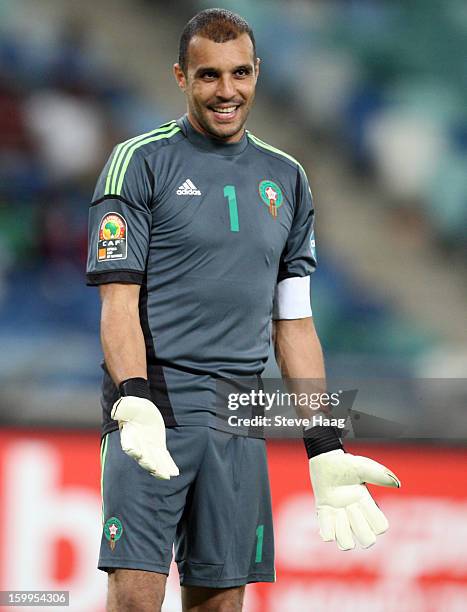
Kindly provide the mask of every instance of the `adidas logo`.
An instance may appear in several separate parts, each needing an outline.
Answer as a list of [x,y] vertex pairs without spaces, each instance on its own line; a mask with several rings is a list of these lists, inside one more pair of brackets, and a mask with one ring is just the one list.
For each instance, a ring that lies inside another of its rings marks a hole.
[[196,195],[200,196],[201,195],[201,191],[196,187],[190,179],[187,179],[177,190],[177,195]]

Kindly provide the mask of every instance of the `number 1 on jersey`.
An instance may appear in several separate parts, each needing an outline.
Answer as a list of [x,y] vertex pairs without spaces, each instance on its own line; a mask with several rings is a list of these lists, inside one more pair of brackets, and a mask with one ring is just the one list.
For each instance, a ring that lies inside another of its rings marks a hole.
[[239,225],[238,210],[236,194],[235,186],[230,185],[226,185],[224,188],[224,197],[226,197],[228,201],[229,208],[230,222],[230,230],[233,232],[239,232]]

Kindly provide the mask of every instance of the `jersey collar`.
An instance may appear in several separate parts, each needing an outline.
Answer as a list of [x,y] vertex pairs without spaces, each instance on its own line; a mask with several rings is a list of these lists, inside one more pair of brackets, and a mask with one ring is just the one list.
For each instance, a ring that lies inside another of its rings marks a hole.
[[192,144],[198,148],[218,154],[228,156],[236,155],[244,151],[248,145],[248,140],[246,130],[240,141],[233,143],[224,143],[200,133],[192,126],[186,114],[178,120],[177,123],[183,133]]

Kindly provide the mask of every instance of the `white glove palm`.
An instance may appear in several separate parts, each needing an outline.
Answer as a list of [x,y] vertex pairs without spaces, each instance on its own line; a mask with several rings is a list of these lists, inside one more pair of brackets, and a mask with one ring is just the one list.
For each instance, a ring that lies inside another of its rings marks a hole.
[[309,460],[310,476],[314,492],[321,537],[325,541],[336,541],[340,550],[347,550],[355,548],[354,536],[362,547],[367,548],[376,542],[376,536],[385,532],[389,526],[387,519],[372,498],[364,482],[391,487],[401,487],[400,482],[395,474],[382,465],[370,459],[345,453],[341,450],[335,450],[315,456]]
[[113,405],[111,417],[119,422],[121,446],[124,452],[137,461],[139,465],[148,471],[156,478],[165,479],[179,475],[179,471],[167,449],[165,425],[161,414],[156,405],[147,399],[133,396],[126,396],[121,398]]

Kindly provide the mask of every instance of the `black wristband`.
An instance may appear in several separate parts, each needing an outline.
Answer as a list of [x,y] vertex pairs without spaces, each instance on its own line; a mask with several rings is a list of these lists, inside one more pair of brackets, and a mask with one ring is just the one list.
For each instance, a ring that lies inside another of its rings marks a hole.
[[311,458],[326,452],[343,449],[342,443],[336,428],[331,426],[316,426],[304,431],[304,442],[308,458],[311,459]]
[[123,380],[119,386],[119,392],[121,397],[129,396],[133,396],[151,400],[151,396],[148,382],[145,378],[138,377]]

